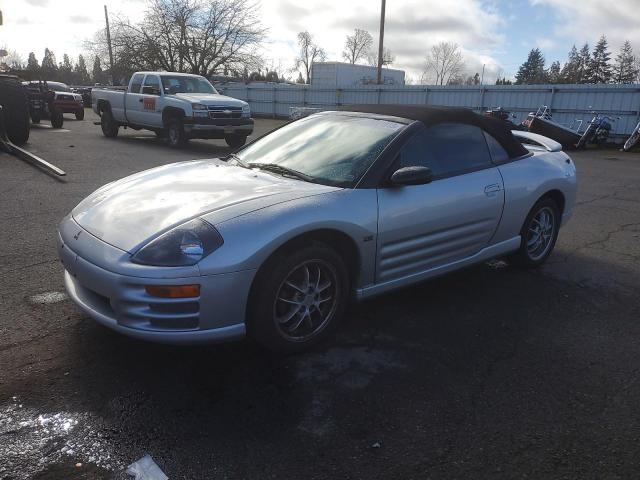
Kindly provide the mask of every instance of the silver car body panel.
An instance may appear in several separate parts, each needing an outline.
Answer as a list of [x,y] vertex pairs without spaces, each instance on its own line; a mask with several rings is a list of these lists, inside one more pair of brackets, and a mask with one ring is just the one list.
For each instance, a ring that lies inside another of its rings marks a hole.
[[[309,183],[263,171],[250,170],[216,161],[195,161],[165,166],[135,175],[102,187],[77,206],[60,224],[59,253],[66,269],[65,280],[70,296],[88,314],[101,323],[124,334],[155,341],[174,343],[206,342],[239,338],[244,335],[246,310],[254,278],[265,261],[283,245],[299,236],[321,231],[346,238],[354,247],[358,268],[352,285],[358,298],[366,298],[515,251],[520,247],[520,232],[528,212],[540,197],[555,190],[564,197],[563,223],[571,216],[576,192],[575,166],[564,152],[550,152],[545,148],[528,147],[532,154],[501,165],[416,186],[345,189]],[[192,267],[154,267],[131,263],[131,254],[162,233],[197,216],[213,225],[225,240],[222,246]],[[182,285],[195,283],[202,285],[200,298],[176,301],[151,297],[144,290],[145,285]],[[181,310],[181,304],[198,303],[190,309]],[[182,328],[181,319],[191,327]]]

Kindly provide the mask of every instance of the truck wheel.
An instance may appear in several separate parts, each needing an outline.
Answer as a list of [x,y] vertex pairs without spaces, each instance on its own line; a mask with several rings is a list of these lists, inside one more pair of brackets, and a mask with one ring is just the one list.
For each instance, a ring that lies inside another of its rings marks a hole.
[[33,113],[31,116],[31,120],[33,124],[39,124],[41,120],[41,115],[38,113]]
[[62,128],[64,121],[63,112],[57,109],[53,109],[51,112],[50,118],[52,127],[57,129]]
[[75,114],[76,120],[83,120],[85,114],[84,109],[80,110],[77,110]]
[[110,110],[102,111],[101,120],[101,128],[103,133],[105,137],[112,138],[117,137],[119,129],[118,125],[113,118],[112,114]]
[[187,141],[187,138],[185,134],[182,120],[178,118],[174,118],[169,120],[168,124],[167,133],[169,146],[173,148],[183,148]]
[[0,104],[3,107],[4,119],[7,135],[10,141],[18,145],[26,143],[29,137],[30,129],[30,123],[28,99],[26,91],[20,82],[16,77],[6,76],[0,76]]
[[239,148],[245,145],[247,138],[247,136],[235,134],[233,134],[225,136],[225,140],[228,146],[234,149]]

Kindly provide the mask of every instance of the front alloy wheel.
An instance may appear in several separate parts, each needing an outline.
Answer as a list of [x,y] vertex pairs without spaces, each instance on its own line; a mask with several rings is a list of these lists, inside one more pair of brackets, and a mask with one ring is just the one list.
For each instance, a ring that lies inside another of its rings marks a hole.
[[322,260],[309,260],[293,268],[281,284],[274,302],[273,320],[280,334],[288,341],[304,341],[316,335],[323,330],[335,313],[337,302],[336,287],[337,281],[335,268]]
[[266,262],[255,280],[248,308],[248,319],[247,326],[249,334],[262,345],[273,351],[282,352],[294,352],[309,348],[326,338],[339,323],[348,304],[350,287],[348,273],[342,257],[331,248],[323,244],[315,243],[292,251],[278,253]]

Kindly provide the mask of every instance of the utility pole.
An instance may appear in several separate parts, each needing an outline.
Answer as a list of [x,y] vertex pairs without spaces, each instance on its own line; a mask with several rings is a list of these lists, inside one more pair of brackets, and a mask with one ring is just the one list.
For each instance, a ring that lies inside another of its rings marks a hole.
[[487,64],[483,64],[481,79],[480,84],[483,85],[484,74],[485,70],[485,65]]
[[386,0],[382,0],[381,7],[380,27],[379,40],[378,62],[377,71],[377,84],[382,84],[382,72],[383,54],[384,34],[385,12]]
[[108,15],[107,7],[108,6],[104,5],[105,18],[106,26],[106,31],[108,47],[110,63],[110,71],[109,69],[111,80],[111,84],[113,84],[113,55],[111,42],[109,22]]

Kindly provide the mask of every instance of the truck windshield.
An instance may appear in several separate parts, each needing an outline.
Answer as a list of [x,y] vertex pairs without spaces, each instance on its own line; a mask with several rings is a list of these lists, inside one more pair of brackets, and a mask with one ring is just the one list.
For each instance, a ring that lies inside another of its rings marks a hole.
[[162,75],[161,78],[162,83],[165,94],[190,93],[215,94],[219,93],[215,89],[204,77],[196,76],[182,76]]
[[389,120],[331,113],[315,115],[295,121],[257,140],[235,154],[241,164],[249,167],[260,168],[264,166],[274,170],[277,165],[304,175],[314,182],[329,185],[345,187],[353,187],[378,157],[387,144],[402,130],[404,124]]

